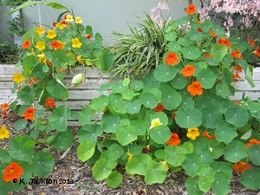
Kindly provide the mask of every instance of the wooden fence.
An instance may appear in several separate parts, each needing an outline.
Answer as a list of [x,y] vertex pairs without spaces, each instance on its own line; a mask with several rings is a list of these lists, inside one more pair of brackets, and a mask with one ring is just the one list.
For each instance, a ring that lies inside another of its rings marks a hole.
[[[74,75],[67,76],[65,79],[65,85],[69,87],[69,95],[69,97],[66,103],[72,110],[81,110],[84,106],[88,104],[91,99],[97,97],[103,93],[98,92],[97,90],[102,84],[107,83],[110,79],[110,74],[103,74],[96,69],[86,68],[85,71],[85,75],[86,83],[74,88],[68,86],[70,86],[71,81]],[[15,100],[16,95],[11,92],[11,90],[13,87],[12,76],[14,72],[20,72],[15,70],[15,65],[0,65],[0,103],[5,102],[9,103]],[[241,81],[234,84],[236,91],[235,96],[229,98],[238,100],[247,96],[253,99],[253,100],[257,100],[260,96],[260,68],[255,68],[254,71],[253,78],[255,85],[254,89],[249,85],[247,81]],[[75,121],[71,121],[69,124],[73,126],[79,124]],[[65,102],[58,102],[58,105],[64,104]],[[76,70],[75,74],[79,72],[81,70]]]

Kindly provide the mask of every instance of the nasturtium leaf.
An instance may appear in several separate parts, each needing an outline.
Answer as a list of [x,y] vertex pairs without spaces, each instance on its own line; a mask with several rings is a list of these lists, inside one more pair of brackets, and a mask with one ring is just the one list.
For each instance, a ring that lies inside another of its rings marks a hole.
[[247,80],[251,87],[255,87],[255,85],[253,79],[253,71],[252,66],[248,65],[245,72],[247,74],[245,76]]
[[251,100],[248,104],[248,107],[250,112],[252,116],[258,119],[260,119],[260,104],[256,102],[252,101]]
[[38,60],[36,56],[32,55],[29,55],[25,57],[22,62],[23,70],[23,75],[27,77],[29,77],[31,74],[34,66],[37,64]]
[[254,165],[259,166],[260,166],[260,145],[258,144],[256,145],[251,145],[248,149],[248,153],[251,160]]
[[152,160],[150,156],[147,154],[142,154],[138,155],[134,155],[131,157],[129,159],[126,165],[126,171],[130,174],[134,175],[135,174],[141,175],[145,175],[146,171],[147,164]]
[[95,149],[95,145],[93,144],[94,143],[88,140],[84,140],[86,141],[82,141],[77,148],[77,155],[78,159],[82,161],[83,162],[87,161],[89,159],[94,155]]
[[184,77],[180,74],[178,73],[172,81],[171,79],[171,86],[176,89],[182,89],[186,87],[188,83],[188,79]]
[[200,62],[196,62],[195,65],[195,71],[194,76],[197,76],[201,70],[207,68],[208,67],[207,63],[206,63],[203,61],[198,61]]
[[245,144],[237,140],[234,140],[228,144],[224,150],[224,158],[229,161],[234,163],[239,161],[244,158],[247,157],[247,152]]
[[109,155],[109,159],[112,160],[116,160],[120,158],[123,154],[124,152],[124,148],[118,144],[116,143],[112,144],[111,147],[110,145],[108,149]]
[[11,157],[9,153],[7,153],[9,152],[5,150],[0,148],[0,159],[1,165],[3,163],[7,163],[11,161]]
[[191,128],[200,126],[202,123],[203,118],[202,114],[198,109],[194,108],[190,109],[180,109],[176,112],[176,116],[175,118],[176,122],[180,127],[185,128]]
[[55,161],[52,155],[46,152],[42,151],[38,151],[34,156],[33,159],[33,163],[31,165],[33,172],[36,175],[40,178],[43,178],[47,176],[52,170],[54,166]]
[[141,97],[140,102],[146,107],[152,109],[156,107],[159,103],[159,101],[157,97],[151,93],[147,93],[149,92],[142,94]]
[[124,80],[122,82],[124,86],[128,86],[130,82],[130,78],[126,77],[128,78],[124,78]]
[[16,131],[17,129],[18,131],[24,129],[27,125],[28,121],[23,119],[18,119],[15,123],[14,127]]
[[200,166],[199,167],[197,171],[197,175],[200,177],[206,177],[208,176],[214,178],[215,172],[215,170],[208,164],[203,164]]
[[47,88],[46,88],[48,92],[49,93],[54,97],[59,98],[63,100],[67,99],[69,95],[68,91],[65,86],[61,83],[61,81],[57,79],[57,80],[53,78],[53,79],[50,80],[47,85]]
[[34,93],[32,88],[28,87],[26,87],[22,88],[19,92],[18,90],[18,97],[20,97],[22,101],[28,104],[33,104],[34,100]]
[[70,130],[65,130],[67,131],[59,132],[57,133],[54,138],[51,142],[51,146],[52,146],[57,149],[65,150],[69,148],[73,143],[74,139],[74,135],[73,134]]
[[215,106],[214,103],[213,103],[211,98],[207,96],[201,96],[203,97],[198,97],[197,100],[195,107],[201,110],[202,109],[209,107]]
[[99,56],[100,68],[103,71],[108,71],[110,70],[112,66],[114,61],[113,54],[109,49],[104,49]]
[[139,155],[143,152],[142,151],[143,146],[136,144],[131,144],[129,148],[129,152],[133,155]]
[[81,111],[79,115],[79,123],[83,125],[90,123],[93,116],[95,112],[94,112],[90,106],[86,106],[88,107],[84,107]]
[[219,37],[225,36],[226,34],[226,32],[223,27],[222,27],[218,25],[214,25],[214,27],[212,29],[217,35]]
[[154,156],[159,160],[163,161],[167,160],[164,158],[166,158],[165,151],[164,149],[158,149],[160,150],[156,150],[154,153]]
[[167,45],[168,51],[179,52],[181,49],[181,47],[177,41],[172,41]]
[[216,106],[211,106],[201,109],[201,112],[203,116],[203,120],[202,125],[203,126],[207,128],[215,128],[217,123],[222,120],[223,120],[223,117],[221,112],[220,112],[218,107]]
[[103,95],[99,96],[98,98],[92,99],[89,105],[92,109],[98,112],[102,112],[104,108],[108,105],[109,100],[107,96]]
[[68,107],[66,105],[62,105],[60,106],[53,111],[49,117],[49,122],[50,126],[58,131],[63,132],[61,131],[66,131],[67,129],[67,125],[68,123],[67,118],[68,120],[67,113]]
[[93,177],[95,180],[100,181],[107,178],[112,172],[112,168],[110,167],[110,163],[107,159],[103,158],[101,158],[97,160],[92,168],[92,173]]
[[198,154],[194,153],[190,154],[186,154],[184,162],[183,161],[182,165],[186,173],[192,177],[195,177],[197,174],[198,168],[202,165],[202,161],[200,156]]
[[202,157],[201,158],[202,162],[206,164],[211,164],[209,163],[213,162],[214,157],[212,153],[212,152],[207,149],[200,149],[202,150],[198,150],[197,153],[198,154]]
[[64,67],[64,66],[67,62],[67,57],[64,51],[60,50],[53,50],[52,53],[52,63],[55,67],[55,68],[59,69]]
[[165,166],[165,165],[162,164],[152,160],[151,161],[150,160],[146,166],[145,177],[145,183],[149,184],[147,185],[158,183],[163,183],[166,178],[167,174],[167,170]]
[[228,95],[230,95],[229,86],[227,84],[223,83],[218,83],[216,86],[216,94],[224,98],[227,98]]
[[123,180],[123,178],[122,174],[116,171],[114,171],[107,177],[106,181],[107,185],[112,188],[116,188],[119,187]]
[[187,190],[188,193],[194,195],[203,195],[204,193],[199,189],[198,182],[196,179],[192,178],[188,178],[185,182],[185,186]]
[[247,188],[250,189],[255,190],[259,190],[260,188],[260,168],[258,167],[253,167],[250,169],[246,170],[242,173],[240,182]]
[[233,81],[232,72],[227,68],[223,68],[222,80],[223,82],[224,83],[228,85],[230,85]]
[[168,31],[170,32],[166,32],[164,36],[167,41],[174,41],[176,39],[177,35],[178,34],[174,31]]
[[236,127],[242,127],[248,122],[249,116],[248,111],[245,109],[241,107],[238,106],[234,107],[235,106],[231,107],[227,110],[225,114],[226,120],[229,123],[235,126]]
[[[78,132],[78,140],[80,143],[84,141],[85,140],[87,140],[93,143],[94,144],[96,144],[97,140],[97,137],[101,135],[103,131],[101,126],[98,124],[88,124],[83,126],[82,126]],[[103,127],[104,129],[104,126]]]
[[131,82],[130,85],[131,88],[136,91],[140,91],[142,88],[143,90],[144,84],[142,81],[136,81],[138,80]]
[[182,38],[182,37],[178,39],[178,43],[182,46],[188,47],[189,45],[190,47],[191,41],[187,38]]
[[125,146],[132,142],[136,140],[138,136],[138,134],[134,127],[131,125],[126,125],[122,126],[117,130],[116,135],[117,138],[119,143],[123,146]]
[[117,115],[111,115],[107,117],[103,120],[103,128],[104,132],[109,133],[115,133],[119,127],[120,125],[120,117]]
[[189,39],[193,41],[201,41],[202,39],[202,33],[196,30],[191,30],[188,34]]
[[219,142],[215,140],[210,140],[209,145],[210,150],[214,157],[214,159],[218,159],[219,157],[223,155],[223,151],[225,147],[225,144],[221,142]]
[[197,78],[198,81],[202,84],[202,88],[207,89],[209,89],[213,87],[216,81],[217,77],[210,69],[202,69],[198,75]]
[[162,144],[166,143],[168,139],[169,139],[171,135],[171,131],[170,130],[167,126],[161,125],[156,127],[155,127],[150,130],[150,136],[153,141],[158,144]]
[[192,97],[186,96],[185,95],[182,99],[182,101],[179,107],[181,109],[189,109],[194,108],[194,106],[195,102],[194,102]]
[[35,143],[31,138],[26,135],[21,135],[23,136],[16,137],[11,139],[9,143],[9,153],[12,158],[18,161],[25,161],[30,162],[33,156],[34,152],[34,147]]
[[112,86],[112,89],[114,93],[122,93],[128,89],[128,87],[122,84],[124,83],[120,82],[116,82],[118,83],[114,83]]
[[150,87],[145,87],[143,90],[142,95],[146,93],[148,93],[152,94],[157,98],[160,103],[162,99],[162,93],[160,89],[159,90],[159,86],[158,88]]
[[226,56],[222,59],[221,63],[226,66],[230,66],[230,64],[232,64],[234,60],[234,58],[230,55],[224,55]]
[[172,110],[178,107],[182,101],[182,97],[176,90],[171,87],[167,85],[163,86],[160,87],[162,88],[160,88],[162,92],[162,102],[161,102],[165,109],[170,110]]
[[220,142],[223,142],[227,144],[231,142],[238,134],[237,135],[236,127],[235,127],[232,125],[228,123],[223,120],[217,123],[215,133],[214,133],[216,137],[216,140]]
[[211,50],[211,54],[213,58],[214,59],[219,62],[221,62],[223,58],[224,58],[228,51],[228,47],[224,45],[220,44],[214,44],[213,46],[212,44]]
[[198,181],[199,189],[205,193],[209,191],[214,181],[214,177],[206,176],[204,177],[199,177]]
[[185,158],[185,154],[182,148],[178,146],[166,146],[165,149],[165,156],[166,162],[175,167],[177,167],[181,165]]
[[160,64],[159,67],[158,65],[154,71],[154,77],[160,82],[167,82],[171,80],[176,76],[177,72],[176,66],[171,66],[164,64]]
[[133,100],[129,102],[126,104],[126,112],[130,114],[135,114],[139,113],[140,110],[142,105],[139,100]]
[[152,73],[148,73],[144,78],[143,81],[144,85],[147,89],[147,87],[159,88],[160,84],[160,83],[154,76],[154,72],[150,72]]
[[181,51],[182,51],[183,56],[187,59],[191,60],[195,60],[199,58],[201,56],[201,52],[199,48],[193,45],[189,45],[188,47],[183,47]]
[[182,145],[182,147],[184,154],[191,154],[194,150],[193,144],[189,142],[184,142]]
[[223,174],[228,177],[229,180],[231,180],[233,176],[233,174],[232,163],[228,162],[225,162],[215,161],[211,163],[210,166],[217,172],[215,173],[221,172],[219,173]]
[[135,96],[139,93],[135,93],[134,90],[130,89],[127,90],[122,93],[122,95],[123,99],[128,100],[132,100],[134,97]]
[[146,131],[146,129],[150,128],[149,127],[149,123],[143,119],[142,118],[138,118],[138,119],[131,120],[130,124],[135,127],[136,131],[137,131],[138,135],[145,135]]
[[42,79],[47,75],[45,74],[47,73],[43,72],[42,67],[43,65],[42,64],[38,64],[33,68],[32,73],[33,77],[34,77]]

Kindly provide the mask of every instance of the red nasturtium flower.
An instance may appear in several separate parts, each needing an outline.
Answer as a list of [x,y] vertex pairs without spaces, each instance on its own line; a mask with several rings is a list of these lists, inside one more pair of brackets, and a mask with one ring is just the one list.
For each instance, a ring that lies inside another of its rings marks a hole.
[[197,28],[198,32],[203,32],[203,29],[200,27]]
[[238,162],[233,165],[233,170],[236,172],[240,173],[240,174],[244,172],[242,171],[244,171],[251,168],[251,167],[248,163],[241,161]]
[[258,46],[253,53],[255,53],[259,58],[260,56],[260,50]]
[[26,108],[25,112],[23,114],[24,119],[27,120],[33,120],[35,117],[35,109],[33,107],[30,107]]
[[192,65],[189,64],[185,66],[182,70],[182,74],[184,77],[188,77],[193,76],[195,71],[195,67]]
[[163,112],[165,109],[161,103],[159,103],[154,109],[155,112]]
[[226,46],[230,48],[231,46],[231,44],[229,40],[227,39],[225,39],[219,38],[217,41],[218,44],[221,44]]
[[211,58],[212,57],[211,54],[207,53],[205,53],[203,54],[204,58]]
[[203,91],[201,83],[197,81],[193,81],[189,86],[188,84],[187,90],[192,96],[201,95],[202,95]]
[[192,4],[188,5],[189,6],[185,9],[185,13],[188,15],[190,15],[196,13],[196,6],[193,4]]
[[243,70],[241,66],[240,65],[236,65],[234,69],[236,72],[240,72],[240,74]]
[[234,50],[234,51],[230,53],[233,58],[236,59],[242,59],[243,57],[243,56],[240,51],[241,50],[238,49]]
[[62,48],[62,44],[60,42],[56,40],[55,40],[51,42],[50,45],[52,49],[56,49],[57,50]]
[[89,34],[87,34],[86,37],[86,39],[89,39],[87,40],[91,39],[91,35]]
[[216,138],[215,135],[210,135],[206,129],[205,131],[203,131],[201,135],[203,136],[201,137],[205,137],[209,140],[214,140]]
[[216,37],[218,35],[212,30],[211,29],[209,33],[212,37]]
[[248,149],[251,145],[255,145],[260,144],[260,140],[254,139],[255,138],[251,139],[250,139],[248,143],[247,142],[246,146]]
[[249,38],[248,43],[251,47],[255,47],[255,42],[253,38]]
[[22,47],[21,45],[22,49],[29,49],[31,45],[31,44],[30,40],[26,40],[22,43]]
[[46,98],[45,102],[45,106],[48,108],[54,108],[55,106],[55,102],[53,98]]
[[5,182],[9,182],[15,180],[13,179],[17,179],[17,181],[24,172],[24,170],[22,166],[21,166],[16,162],[11,162],[5,169],[3,175],[3,179]]
[[168,145],[176,146],[180,144],[181,142],[181,141],[178,134],[176,133],[171,133],[171,137],[169,139],[166,143]]
[[179,63],[179,59],[177,53],[173,52],[168,52],[164,60],[164,63],[170,66],[171,66],[175,65]]

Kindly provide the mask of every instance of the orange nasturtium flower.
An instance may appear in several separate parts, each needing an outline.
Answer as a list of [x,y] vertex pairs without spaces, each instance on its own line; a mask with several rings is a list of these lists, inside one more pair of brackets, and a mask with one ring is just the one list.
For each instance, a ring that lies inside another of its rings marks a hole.
[[31,43],[30,40],[25,40],[22,44],[22,46],[21,44],[22,49],[29,49],[31,47]]
[[192,65],[189,64],[185,66],[182,70],[182,74],[184,77],[188,77],[193,76],[195,71],[195,67]]
[[22,75],[21,73],[14,73],[13,76],[13,82],[14,82],[18,84],[25,80],[25,79]]
[[219,38],[217,41],[218,44],[221,44],[226,46],[230,48],[231,47],[231,43],[230,42],[227,38],[225,39]]
[[2,125],[0,128],[0,139],[8,138],[7,139],[11,136],[10,135],[9,130],[7,129],[5,125]]
[[42,35],[45,31],[44,26],[40,26],[36,28],[36,33],[40,35]]
[[155,112],[163,112],[165,109],[161,103],[159,103],[154,109]]
[[201,95],[202,95],[203,91],[201,83],[197,81],[193,81],[189,86],[188,84],[187,90],[192,96]]
[[55,40],[50,43],[51,48],[57,50],[62,49],[63,46],[59,41]]
[[188,132],[187,132],[186,136],[191,139],[194,140],[200,135],[200,133],[198,128],[188,128]]
[[50,39],[52,39],[56,37],[57,35],[55,30],[51,29],[47,31],[47,33],[46,37]]
[[260,56],[260,49],[257,47],[253,53],[255,53],[259,58]]
[[53,98],[46,98],[45,102],[45,106],[48,108],[54,108],[55,106],[55,102]]
[[1,108],[3,118],[6,118],[8,110],[10,109],[10,105],[7,103],[4,103],[0,104],[0,110]]
[[44,50],[45,48],[45,42],[43,41],[39,41],[37,42],[35,47],[40,51]]
[[173,52],[168,52],[166,56],[165,55],[164,63],[170,66],[171,66],[175,65],[179,63],[179,59],[177,53]]
[[244,172],[242,171],[244,171],[251,168],[251,167],[248,163],[241,161],[238,162],[233,165],[233,170],[236,172],[240,173],[240,174]]
[[189,15],[196,13],[196,6],[193,4],[192,4],[188,5],[189,6],[185,9],[185,13]]
[[72,42],[72,47],[75,48],[79,48],[83,45],[82,44],[78,38],[73,38],[71,42]]
[[255,47],[255,42],[253,38],[249,38],[248,43],[251,47]]
[[176,146],[180,144],[181,142],[181,141],[178,134],[176,133],[171,133],[171,137],[169,139],[166,143],[168,145]]
[[65,21],[60,21],[62,22],[58,22],[54,25],[61,30],[67,27],[67,22]]
[[14,180],[15,178],[17,181],[24,172],[24,170],[22,166],[21,166],[16,162],[11,162],[4,170],[3,176],[3,180],[6,182],[9,182]]
[[209,33],[212,37],[216,37],[218,35],[212,30],[211,29]]
[[30,107],[26,108],[25,112],[23,114],[24,119],[27,120],[33,120],[35,117],[35,109],[33,107]]
[[198,27],[197,30],[199,32],[203,32],[203,29],[200,27]]
[[230,53],[233,58],[236,59],[242,59],[243,57],[243,56],[240,51],[241,50],[238,49],[234,50],[234,51]]
[[248,149],[251,145],[255,145],[260,144],[260,140],[254,139],[255,138],[251,139],[250,139],[248,143],[247,142],[246,146]]
[[205,131],[203,131],[201,135],[204,137],[205,137],[209,140],[214,140],[216,138],[215,135],[210,135],[206,129]]

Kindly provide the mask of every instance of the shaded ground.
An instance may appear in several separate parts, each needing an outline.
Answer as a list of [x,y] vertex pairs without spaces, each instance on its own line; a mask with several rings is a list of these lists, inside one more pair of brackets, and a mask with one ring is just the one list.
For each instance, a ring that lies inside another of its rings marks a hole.
[[[12,193],[15,195],[90,195],[94,194],[99,195],[141,195],[145,194],[152,195],[183,195],[188,194],[185,190],[185,186],[184,184],[187,177],[182,171],[175,174],[169,174],[166,181],[162,184],[150,185],[145,184],[142,178],[134,176],[124,175],[124,181],[118,189],[111,189],[106,186],[105,182],[96,182],[91,175],[91,167],[85,163],[79,161],[76,156],[76,150],[77,146],[75,142],[69,151],[58,151],[54,150],[51,152],[56,161],[55,166],[51,174],[43,180],[42,184],[35,184],[27,186],[27,188],[19,192]],[[239,182],[239,176],[234,176],[231,186],[232,191],[229,195],[260,195],[260,192],[244,189],[242,185]],[[0,117],[0,126],[4,123],[11,132],[11,136],[13,137],[24,132],[18,132],[13,129],[14,123],[17,119],[17,116],[11,114],[7,119],[3,120]],[[0,146],[2,148],[8,146],[8,140],[2,141],[1,139]],[[76,127],[73,131],[77,131]],[[210,195],[213,193],[208,193],[206,194]],[[52,184],[45,184],[50,183]]]

